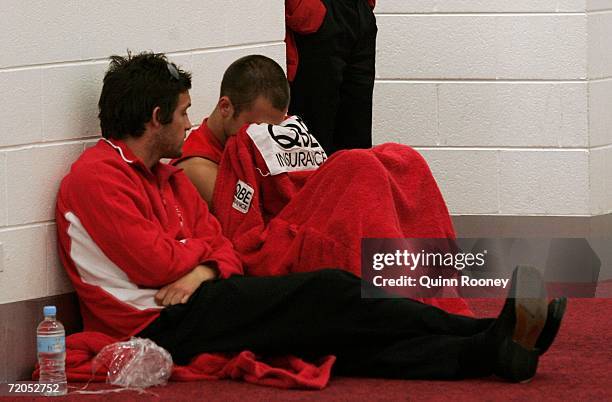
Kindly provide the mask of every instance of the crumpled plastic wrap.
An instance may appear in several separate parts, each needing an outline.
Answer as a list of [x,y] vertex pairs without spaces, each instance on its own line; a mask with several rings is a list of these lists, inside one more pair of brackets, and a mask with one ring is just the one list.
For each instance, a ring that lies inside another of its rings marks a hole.
[[101,365],[108,367],[107,378],[107,383],[126,388],[144,388],[166,384],[172,372],[173,362],[169,352],[148,339],[134,337],[127,341],[114,343],[103,348],[94,359],[91,367],[95,373]]

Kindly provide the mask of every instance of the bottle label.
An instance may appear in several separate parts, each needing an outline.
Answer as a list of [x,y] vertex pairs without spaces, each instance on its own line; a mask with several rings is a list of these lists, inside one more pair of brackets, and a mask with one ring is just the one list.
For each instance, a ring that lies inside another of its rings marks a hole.
[[52,336],[38,335],[37,338],[37,347],[39,353],[61,353],[65,352],[65,336],[58,336],[54,335]]

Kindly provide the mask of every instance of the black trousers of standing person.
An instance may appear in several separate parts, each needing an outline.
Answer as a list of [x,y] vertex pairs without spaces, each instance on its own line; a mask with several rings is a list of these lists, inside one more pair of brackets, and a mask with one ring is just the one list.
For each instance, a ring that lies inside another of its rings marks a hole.
[[489,375],[493,371],[494,349],[485,332],[494,319],[476,319],[447,313],[437,308],[410,299],[378,299],[361,297],[361,279],[342,270],[329,269],[313,272],[274,277],[232,277],[228,279],[204,282],[186,304],[172,306],[162,310],[160,317],[138,335],[149,338],[169,351],[177,363],[184,364],[199,353],[251,351],[269,356],[287,354],[308,358],[331,354],[336,355],[335,374],[345,375],[396,378],[452,379]]
[[316,33],[307,35],[295,34],[295,39],[299,58],[296,76],[291,85],[291,99],[289,113],[301,117],[329,155],[340,149],[367,148],[372,147],[372,100],[375,72],[375,57],[377,26],[374,14],[366,0],[322,0],[325,4],[327,11],[323,24]]

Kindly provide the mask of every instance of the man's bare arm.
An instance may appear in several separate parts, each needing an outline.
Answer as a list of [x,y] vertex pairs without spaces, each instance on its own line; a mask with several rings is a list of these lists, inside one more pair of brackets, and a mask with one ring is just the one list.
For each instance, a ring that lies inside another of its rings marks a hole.
[[199,157],[192,157],[177,164],[177,166],[183,169],[190,180],[194,184],[201,196],[211,208],[214,188],[219,165],[207,159]]

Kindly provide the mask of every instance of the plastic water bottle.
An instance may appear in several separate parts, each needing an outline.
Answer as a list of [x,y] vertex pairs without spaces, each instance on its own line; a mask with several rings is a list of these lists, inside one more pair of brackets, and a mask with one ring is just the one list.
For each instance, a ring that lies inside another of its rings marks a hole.
[[67,394],[67,383],[65,369],[65,331],[63,326],[60,322],[56,320],[56,306],[45,306],[43,310],[44,315],[44,319],[37,328],[37,340],[38,360],[40,368],[40,375],[39,382],[47,384],[42,389],[44,394],[48,396],[63,395]]

